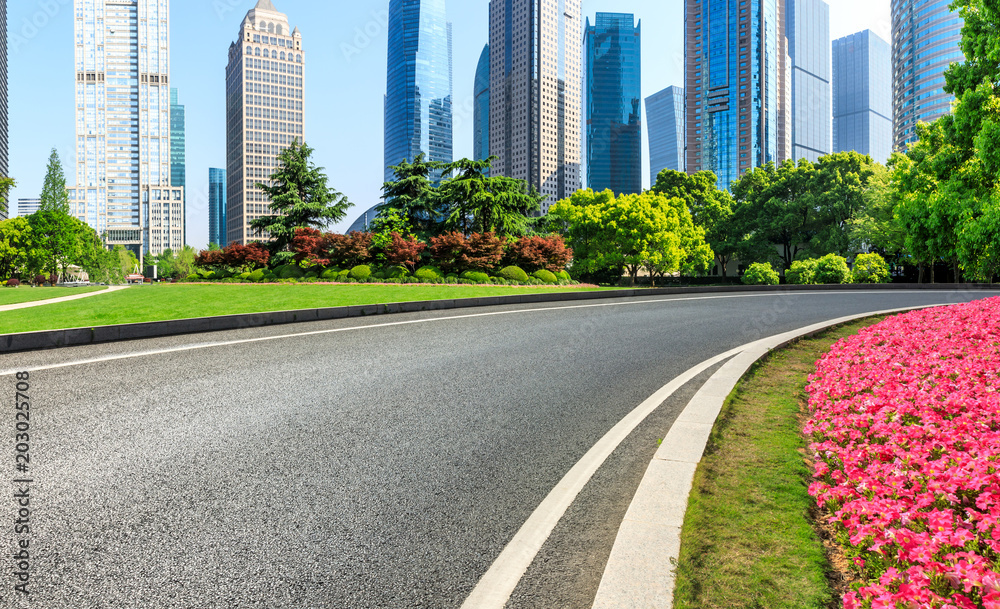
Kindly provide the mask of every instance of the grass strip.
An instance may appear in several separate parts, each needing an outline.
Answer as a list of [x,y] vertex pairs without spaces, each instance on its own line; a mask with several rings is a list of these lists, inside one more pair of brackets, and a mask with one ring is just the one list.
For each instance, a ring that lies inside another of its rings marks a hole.
[[879,322],[882,318],[862,320],[827,331],[816,337],[802,340],[773,353],[753,367],[728,398],[716,425],[695,476],[681,537],[674,605],[675,609],[826,609],[840,607],[840,596],[834,588],[835,575],[813,518],[814,502],[807,492],[812,473],[805,461],[807,443],[801,432],[807,407],[805,390],[808,375],[814,372],[816,361],[839,339],[855,334],[863,327]]
[[[467,298],[550,292],[592,291],[596,288],[534,288],[433,285],[406,285],[394,286],[372,285],[276,284],[245,285],[241,284],[161,284],[150,286],[141,286],[84,299],[7,312],[0,316],[0,334],[216,316],[289,310],[400,302]],[[76,293],[67,291],[64,295]]]
[[0,288],[0,306],[26,303],[79,295],[107,289],[102,286],[89,286],[68,288],[64,287],[31,287],[24,286],[16,288]]

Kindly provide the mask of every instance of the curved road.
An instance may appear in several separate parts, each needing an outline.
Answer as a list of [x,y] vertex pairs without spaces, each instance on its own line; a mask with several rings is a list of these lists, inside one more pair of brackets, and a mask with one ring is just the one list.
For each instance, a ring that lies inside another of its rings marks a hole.
[[[12,596],[13,531],[4,526],[0,606],[42,608],[333,608],[458,607],[535,508],[588,449],[632,409],[677,375],[712,356],[757,339],[845,315],[902,307],[961,302],[997,295],[983,292],[796,293],[735,296],[665,297],[581,304],[513,306],[347,320],[0,356],[0,388],[13,398],[13,370],[32,369],[31,597]],[[698,379],[643,423],[601,468],[564,517],[510,599],[509,607],[589,607],[624,511],[657,445],[697,384]],[[0,463],[11,463],[12,433],[0,434]],[[7,500],[0,517],[10,523],[15,509]],[[7,427],[13,427],[14,410],[7,406]],[[12,466],[0,470],[10,481]]]

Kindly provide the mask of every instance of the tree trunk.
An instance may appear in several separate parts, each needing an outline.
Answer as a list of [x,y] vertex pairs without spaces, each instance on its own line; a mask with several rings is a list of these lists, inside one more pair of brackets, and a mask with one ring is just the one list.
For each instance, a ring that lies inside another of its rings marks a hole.
[[919,271],[918,276],[918,284],[922,284],[924,283],[925,273],[925,265],[921,263],[918,266]]
[[936,283],[935,274],[935,267],[936,265],[933,261],[930,266],[930,283],[932,284]]
[[721,276],[723,279],[727,279],[727,274],[728,258],[723,256],[718,256],[719,261],[721,269]]
[[954,276],[954,280],[956,284],[962,283],[961,272],[959,262],[956,257],[953,261]]

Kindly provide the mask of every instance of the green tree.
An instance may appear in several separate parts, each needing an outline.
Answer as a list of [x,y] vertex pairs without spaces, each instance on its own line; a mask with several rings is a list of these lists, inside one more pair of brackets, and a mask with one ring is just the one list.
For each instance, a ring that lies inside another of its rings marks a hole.
[[431,179],[445,171],[445,164],[427,160],[422,152],[416,156],[412,163],[404,158],[399,165],[389,167],[393,172],[395,180],[383,183],[383,203],[376,208],[379,214],[395,210],[404,217],[411,226],[424,236],[436,235],[439,231],[438,227],[442,214],[437,190]]
[[9,212],[9,195],[10,191],[16,184],[15,179],[0,176],[0,214],[6,216]]
[[455,176],[444,181],[439,189],[441,204],[446,213],[445,229],[459,231],[467,236],[474,232],[479,233],[492,232],[501,237],[522,236],[530,232],[529,217],[540,209],[542,197],[525,181],[501,176],[489,177],[491,166],[496,157],[480,161],[462,159],[446,166],[446,172]]
[[873,174],[864,194],[863,210],[848,222],[849,249],[853,252],[877,252],[887,259],[898,260],[904,249],[905,233],[895,219],[896,204],[893,199],[892,179],[892,169],[904,156],[897,152],[889,160],[888,168],[878,164],[873,165]]
[[299,228],[321,228],[344,219],[347,211],[352,205],[345,196],[328,186],[328,179],[323,170],[310,161],[313,149],[295,140],[290,147],[282,151],[278,158],[278,167],[270,178],[270,184],[257,183],[257,187],[270,199],[270,209],[276,214],[255,219],[251,223],[251,228],[271,238],[269,246],[272,253],[285,251],[294,237],[295,230]]
[[13,277],[24,279],[28,262],[28,255],[31,242],[31,229],[27,219],[23,217],[18,217],[0,222],[0,281],[5,281]]
[[50,155],[41,193],[39,210],[54,211],[69,215],[69,200],[65,176],[57,150],[53,148]]
[[816,207],[816,232],[808,246],[812,254],[818,256],[835,253],[844,257],[854,253],[852,246],[852,228],[856,220],[865,214],[869,200],[868,193],[882,168],[868,156],[851,151],[831,154],[820,157],[811,176],[810,197]]

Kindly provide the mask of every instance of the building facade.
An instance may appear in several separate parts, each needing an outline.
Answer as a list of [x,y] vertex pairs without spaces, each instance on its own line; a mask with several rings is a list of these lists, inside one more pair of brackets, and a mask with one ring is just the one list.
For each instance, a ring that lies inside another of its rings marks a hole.
[[854,151],[869,155],[874,161],[885,164],[893,149],[891,46],[868,29],[836,40],[832,43],[833,87],[833,144],[835,152]]
[[226,192],[227,188],[226,170],[221,168],[209,168],[209,243],[213,243],[223,247],[227,246],[226,214],[227,200]]
[[690,173],[708,170],[716,172],[719,188],[728,188],[731,182],[750,169],[771,162],[779,163],[791,157],[791,71],[785,27],[785,0],[727,0],[719,1],[685,0],[685,111],[686,169]]
[[76,186],[69,189],[71,213],[94,228],[109,246],[122,245],[140,257],[184,246],[183,188],[171,184],[170,50],[169,0],[75,0],[75,38]]
[[490,89],[490,52],[488,43],[484,48],[477,66],[474,84],[474,160],[486,160],[490,156],[489,137]]
[[[176,88],[170,88],[171,106],[170,112],[171,120],[170,126],[171,132],[170,146],[171,156],[171,184],[185,189],[182,199],[182,203],[184,218],[187,219],[186,192],[186,130],[185,107],[178,102],[178,92]],[[184,226],[183,241],[186,245],[186,226]]]
[[450,163],[453,159],[452,68],[452,41],[451,24],[447,22],[445,0],[391,0],[389,5],[387,81],[384,112],[384,147],[385,181],[393,180],[392,168],[404,160],[411,161],[422,152],[428,161]]
[[832,151],[831,48],[829,6],[824,0],[786,0],[786,29],[791,70],[791,126],[792,160],[806,159],[813,162]]
[[279,153],[296,141],[304,142],[304,100],[305,56],[300,30],[291,28],[287,16],[277,10],[271,0],[259,0],[254,8],[249,11],[241,24],[239,36],[229,49],[229,60],[226,73],[227,137],[227,177],[226,242],[245,244],[268,239],[266,235],[252,229],[250,223],[259,217],[272,215],[269,201],[256,184],[267,182],[277,166]]
[[964,55],[959,46],[963,21],[958,13],[950,10],[948,0],[891,0],[892,27],[893,105],[894,147],[902,150],[917,139],[916,126],[918,122],[932,122],[942,116],[950,113],[954,97],[944,91],[945,80],[944,73],[951,63],[964,61]]
[[526,180],[547,198],[542,202],[542,214],[558,200],[568,197],[581,187],[581,0],[490,0],[490,150],[499,157],[493,167],[493,174]]
[[19,198],[17,205],[17,217],[27,217],[39,211],[41,204],[41,198]]
[[685,172],[684,129],[684,88],[671,86],[645,98],[650,157],[650,184],[654,185],[660,172],[666,169]]
[[642,192],[641,34],[641,23],[637,24],[632,14],[614,13],[597,13],[594,25],[587,19],[583,35],[584,82],[583,86],[586,147],[586,186],[598,192],[609,189],[618,194],[634,194]]

